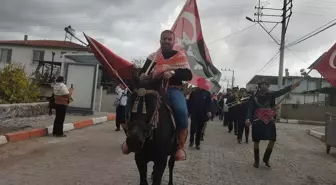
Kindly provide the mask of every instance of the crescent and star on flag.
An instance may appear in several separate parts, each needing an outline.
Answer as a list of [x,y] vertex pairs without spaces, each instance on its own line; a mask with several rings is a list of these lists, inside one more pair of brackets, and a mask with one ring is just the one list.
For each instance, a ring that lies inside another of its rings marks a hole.
[[330,57],[329,62],[330,67],[334,69],[336,69],[335,63],[336,55],[336,50],[334,50]]
[[[185,50],[187,56],[194,58],[197,63],[195,66],[192,66],[193,70],[197,71],[201,71],[204,69],[202,65],[198,64],[201,63],[203,59],[198,57],[194,52],[192,46],[193,44],[197,44],[197,39],[196,22],[196,18],[194,14],[189,12],[184,11],[181,15],[180,20],[183,18],[189,21],[192,26],[193,37],[189,37],[187,33],[183,31],[181,38],[177,37],[176,40],[176,45]],[[209,77],[211,78],[206,78],[208,81],[214,79],[213,77]]]

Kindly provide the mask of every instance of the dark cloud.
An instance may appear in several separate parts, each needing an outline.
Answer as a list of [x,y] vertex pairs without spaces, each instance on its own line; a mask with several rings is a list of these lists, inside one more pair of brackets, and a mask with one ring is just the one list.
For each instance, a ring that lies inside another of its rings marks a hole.
[[[160,32],[164,29],[169,29],[172,25],[184,4],[183,0],[121,0],[57,0],[2,0],[0,8],[0,39],[22,39],[24,34],[28,34],[30,39],[63,39],[65,26],[72,25],[77,31],[81,38],[80,32],[84,32],[102,42],[119,55],[129,60],[133,58],[145,57],[159,47],[158,39]],[[236,83],[242,87],[254,74],[269,74],[278,75],[278,58],[266,65],[269,60],[278,52],[279,46],[257,25],[249,29],[221,40],[223,38],[247,27],[253,24],[246,20],[245,16],[253,17],[257,0],[206,0],[198,2],[204,36],[207,43],[214,63],[219,69],[229,68],[235,70]],[[332,0],[302,0],[298,1],[294,0],[293,14],[287,31],[286,42],[290,43],[328,22],[336,17],[336,3]],[[299,74],[299,70],[306,67],[311,63],[323,52],[330,48],[336,39],[335,28],[332,28],[304,42],[290,48],[285,54],[285,68],[289,68],[292,75]],[[265,0],[261,3],[266,7],[281,8],[281,1],[275,0]],[[279,40],[281,28],[279,24],[271,33]],[[269,31],[274,25],[264,24]],[[231,72],[223,72],[223,76],[231,76]],[[276,12],[263,10],[265,14],[271,14]],[[275,20],[274,18],[264,18],[264,20],[268,19]]]

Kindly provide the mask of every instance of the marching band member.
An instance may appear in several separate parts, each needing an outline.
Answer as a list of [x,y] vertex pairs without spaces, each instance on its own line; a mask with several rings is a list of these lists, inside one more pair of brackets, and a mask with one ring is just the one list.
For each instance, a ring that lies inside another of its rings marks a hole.
[[[223,113],[224,115],[223,126],[228,126],[229,124],[229,111],[227,103],[227,99],[232,95],[232,93],[231,89],[228,88],[226,91],[226,93],[227,94],[223,95]],[[229,131],[230,133],[230,130]]]
[[269,88],[269,83],[266,81],[262,81],[258,83],[258,88],[256,94],[250,99],[249,106],[245,123],[248,127],[252,122],[252,139],[254,143],[254,167],[257,168],[259,167],[259,144],[261,140],[268,140],[269,142],[266,150],[263,157],[263,161],[267,167],[271,167],[269,161],[276,139],[276,127],[274,119],[275,111],[271,104],[273,103],[274,99],[281,96],[295,88],[299,86],[301,82],[297,82],[289,86],[277,91],[270,92],[268,88]]
[[[239,115],[239,111],[238,107],[233,105],[229,107],[229,114],[230,114],[232,118],[234,134],[237,135],[238,135],[238,123]],[[239,87],[234,87],[233,90],[233,97],[231,97],[230,102],[232,101],[232,103],[237,102],[238,102],[240,98],[239,97]]]
[[245,125],[245,121],[247,113],[249,102],[250,97],[247,93],[247,91],[245,88],[241,88],[239,91],[239,92],[241,99],[241,103],[237,105],[237,108],[240,116],[238,116],[238,133],[237,140],[240,145],[242,141],[242,137],[244,130],[245,132],[245,143],[248,143],[249,131],[249,126],[247,126]]

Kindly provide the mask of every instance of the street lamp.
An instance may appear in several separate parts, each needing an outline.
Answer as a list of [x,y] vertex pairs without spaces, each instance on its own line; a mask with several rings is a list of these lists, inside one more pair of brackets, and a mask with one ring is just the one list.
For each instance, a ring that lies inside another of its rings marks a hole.
[[246,15],[246,19],[251,22],[255,22],[256,21],[251,18],[247,16]]

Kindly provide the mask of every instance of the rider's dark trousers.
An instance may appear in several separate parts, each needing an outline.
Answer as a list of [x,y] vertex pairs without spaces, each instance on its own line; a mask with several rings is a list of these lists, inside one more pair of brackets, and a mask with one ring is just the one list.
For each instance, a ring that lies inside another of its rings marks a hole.
[[[195,141],[196,146],[199,146],[200,144],[202,134],[202,130],[204,125],[204,122],[202,121],[200,121],[196,119],[191,119],[190,134],[190,140],[189,142],[193,143]],[[196,141],[195,138],[195,134],[196,136]]]

